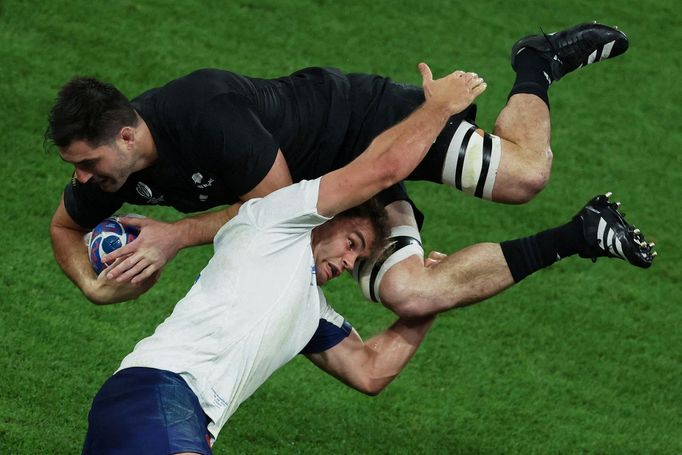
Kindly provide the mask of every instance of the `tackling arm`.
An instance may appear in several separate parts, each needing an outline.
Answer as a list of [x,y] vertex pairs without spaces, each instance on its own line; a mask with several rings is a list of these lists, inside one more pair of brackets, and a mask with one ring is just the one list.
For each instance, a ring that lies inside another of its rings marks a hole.
[[363,341],[355,330],[339,344],[324,352],[306,355],[315,365],[343,382],[359,391],[369,395],[377,395],[398,375],[406,365],[418,348],[436,317],[431,316],[418,319],[399,319],[387,329],[366,342]]
[[64,272],[79,288],[88,299],[97,304],[105,304],[118,302],[135,298],[147,290],[154,284],[156,276],[138,284],[120,283],[107,279],[103,271],[98,277],[94,272],[88,258],[87,249],[82,237],[88,231],[75,223],[65,210],[63,196],[51,222],[50,232],[54,256],[59,266]]
[[319,213],[326,216],[331,216],[362,203],[384,189],[406,178],[422,160],[451,115],[460,112],[472,103],[486,88],[484,81],[474,73],[467,73],[456,71],[440,79],[433,80],[430,69],[425,63],[421,63],[418,70],[422,73],[425,102],[402,122],[389,129],[374,139],[368,148],[356,159],[342,168],[323,176],[321,180],[317,208]]
[[[131,243],[105,257],[106,263],[123,257],[119,264],[109,269],[107,273],[108,278],[120,282],[141,283],[161,270],[166,263],[173,259],[179,250],[186,247],[210,243],[219,229],[237,214],[241,204],[233,204],[229,208],[182,219],[174,223],[166,223],[144,218],[125,218],[121,220],[124,224],[140,228],[140,235]],[[239,198],[244,202],[252,198],[263,197],[276,190],[291,184],[292,179],[282,151],[278,150],[274,163],[262,181],[250,191]]]

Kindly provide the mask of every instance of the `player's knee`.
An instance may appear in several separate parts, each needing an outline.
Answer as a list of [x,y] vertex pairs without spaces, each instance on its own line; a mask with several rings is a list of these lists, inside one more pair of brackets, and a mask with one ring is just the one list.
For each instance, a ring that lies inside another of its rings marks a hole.
[[518,199],[518,203],[525,203],[530,201],[546,187],[550,178],[552,161],[553,155],[549,147],[541,153],[541,158],[530,162],[525,168],[523,173],[519,177],[519,185],[520,189]]
[[413,285],[415,278],[409,267],[398,265],[391,268],[384,276],[380,286],[381,300],[382,304],[401,317],[410,317],[416,306],[413,299],[415,296]]
[[382,304],[401,318],[413,318],[425,316],[432,313],[431,306],[424,299],[423,294],[420,290],[418,285],[421,283],[419,279],[419,274],[413,273],[411,268],[396,266],[391,269],[384,277],[381,284],[381,288]]

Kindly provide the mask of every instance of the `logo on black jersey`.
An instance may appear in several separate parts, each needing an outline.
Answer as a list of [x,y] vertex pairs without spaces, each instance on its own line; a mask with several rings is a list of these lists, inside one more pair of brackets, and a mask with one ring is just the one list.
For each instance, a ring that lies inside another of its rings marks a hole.
[[159,197],[154,197],[152,190],[149,186],[142,182],[138,182],[136,186],[136,190],[139,195],[146,199],[147,204],[156,204],[160,203],[164,201],[164,195],[157,196]]
[[195,172],[191,177],[197,188],[201,189],[206,188],[211,186],[214,181],[214,179],[213,178],[209,178],[207,182],[203,183],[204,178],[202,174],[198,172]]

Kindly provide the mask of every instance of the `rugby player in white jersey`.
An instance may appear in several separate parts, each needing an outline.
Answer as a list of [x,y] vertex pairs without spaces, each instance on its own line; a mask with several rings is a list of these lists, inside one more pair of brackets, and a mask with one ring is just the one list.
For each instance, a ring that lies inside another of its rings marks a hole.
[[[216,252],[190,291],[151,336],[141,341],[94,397],[83,454],[143,454],[211,453],[210,445],[231,415],[271,374],[301,352],[323,370],[364,393],[377,394],[402,370],[418,347],[434,319],[434,315],[410,320],[402,318],[366,343],[326,301],[320,286],[344,271],[351,271],[357,259],[371,256],[383,239],[381,223],[362,204],[380,191],[404,179],[421,160],[450,116],[465,109],[487,86],[477,74],[458,71],[434,81],[427,65],[420,64],[426,101],[405,120],[377,137],[363,154],[349,164],[317,179],[300,182],[243,204],[237,216],[219,230],[214,242]],[[444,309],[474,303],[497,293],[557,260],[557,255],[614,256],[611,246],[599,243],[595,219],[603,220],[617,248],[628,262],[644,267],[650,265],[653,253],[604,196],[598,196],[568,224],[526,238],[500,244],[482,243],[448,256],[434,255],[430,261],[445,283],[459,273],[475,277],[464,286],[452,286],[452,291],[433,297]]]

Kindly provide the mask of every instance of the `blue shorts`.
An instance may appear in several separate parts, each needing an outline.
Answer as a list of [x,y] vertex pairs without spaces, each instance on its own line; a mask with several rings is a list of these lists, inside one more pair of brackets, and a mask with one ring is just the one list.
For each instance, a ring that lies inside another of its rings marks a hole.
[[179,375],[168,371],[146,368],[137,367],[121,370],[107,380],[95,397],[88,418],[89,426],[82,454],[132,454],[166,455],[182,452],[193,452],[205,455],[212,454],[209,443],[210,435],[207,429],[208,418],[203,411],[196,396]]

